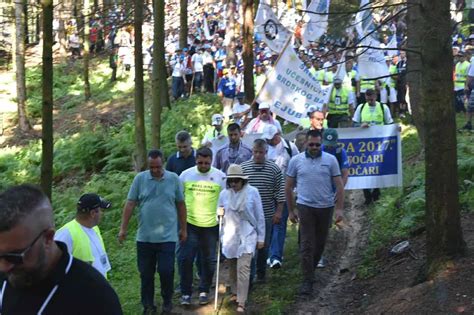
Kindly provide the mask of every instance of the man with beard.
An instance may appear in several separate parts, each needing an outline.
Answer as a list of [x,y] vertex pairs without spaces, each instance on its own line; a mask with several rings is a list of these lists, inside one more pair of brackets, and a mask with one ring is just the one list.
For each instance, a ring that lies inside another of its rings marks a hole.
[[4,315],[19,314],[122,314],[120,303],[116,294],[102,275],[90,265],[74,258],[69,254],[64,243],[54,241],[55,230],[51,204],[45,194],[35,186],[27,185],[21,185],[10,188],[0,195],[0,313]]

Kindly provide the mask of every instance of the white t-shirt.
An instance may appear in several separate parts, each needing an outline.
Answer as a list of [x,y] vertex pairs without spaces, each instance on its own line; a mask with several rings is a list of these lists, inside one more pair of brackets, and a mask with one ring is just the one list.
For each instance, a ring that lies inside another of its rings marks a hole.
[[196,72],[202,72],[203,70],[203,58],[201,54],[196,53],[194,54],[193,55],[191,60],[194,68],[195,73]]
[[175,77],[182,77],[184,73],[185,69],[185,67],[182,63],[178,62],[177,61],[173,68],[172,76]]
[[[111,269],[111,266],[106,252],[103,250],[101,242],[99,237],[93,228],[88,228],[81,225],[81,227],[88,237],[90,241],[91,245],[92,253],[94,257],[94,261],[92,266],[100,272],[105,277],[106,273]],[[73,241],[69,229],[65,228],[56,232],[55,236],[55,240],[60,241],[66,244],[69,253],[72,254],[73,248]]]
[[[232,114],[239,114],[244,112],[251,108],[251,106],[247,104],[240,104],[238,100],[236,103],[234,103],[232,110]],[[244,117],[241,117],[237,119],[234,119],[235,122],[240,125],[244,122]],[[251,117],[251,110],[247,115],[247,117]]]

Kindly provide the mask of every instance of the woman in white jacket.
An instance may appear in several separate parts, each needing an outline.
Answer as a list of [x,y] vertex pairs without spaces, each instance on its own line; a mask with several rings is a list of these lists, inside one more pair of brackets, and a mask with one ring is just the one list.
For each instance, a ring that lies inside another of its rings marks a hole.
[[236,296],[236,300],[238,305],[237,312],[241,313],[245,312],[245,305],[248,295],[251,260],[257,248],[263,248],[264,244],[265,230],[265,224],[262,203],[258,190],[247,183],[248,176],[245,176],[240,165],[233,164],[229,166],[227,173],[227,189],[223,190],[220,195],[219,202],[220,211],[224,210],[223,225],[221,237],[222,245],[222,252],[229,261],[230,265],[229,275],[232,295]]

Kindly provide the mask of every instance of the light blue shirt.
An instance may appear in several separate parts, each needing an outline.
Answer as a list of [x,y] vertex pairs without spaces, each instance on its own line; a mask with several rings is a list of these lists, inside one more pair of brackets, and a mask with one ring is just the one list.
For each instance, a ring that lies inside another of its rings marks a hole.
[[177,228],[178,220],[176,203],[184,200],[183,193],[183,189],[178,176],[174,173],[165,170],[161,179],[156,179],[152,177],[150,171],[148,170],[138,173],[134,179],[128,195],[127,199],[138,203],[139,210],[138,221],[139,223],[136,240],[140,242],[162,243],[163,242],[178,242]]
[[296,182],[297,203],[310,207],[317,208],[325,208],[334,207],[333,177],[342,175],[336,157],[323,151],[320,156],[312,158],[306,151],[293,157],[290,161],[287,170],[287,176],[295,178]]

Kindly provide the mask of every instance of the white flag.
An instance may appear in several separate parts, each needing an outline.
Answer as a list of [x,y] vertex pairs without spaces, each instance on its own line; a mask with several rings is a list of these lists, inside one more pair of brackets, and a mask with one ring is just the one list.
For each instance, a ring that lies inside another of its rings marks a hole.
[[307,117],[307,110],[311,106],[321,109],[328,100],[330,86],[326,87],[322,87],[319,83],[316,77],[313,76],[303,62],[298,57],[291,45],[287,45],[285,49],[282,53],[274,69],[269,75],[265,84],[259,94],[256,100],[258,103],[265,102],[270,104],[272,112],[289,121],[299,124],[301,119]]
[[[311,42],[318,41],[321,36],[327,31],[328,23],[328,16],[327,14],[329,10],[330,0],[312,0],[306,11],[312,11],[306,13],[304,17],[305,23],[302,28],[302,38],[304,46],[308,46]],[[323,13],[323,14],[310,13],[312,12]]]
[[[358,68],[361,79],[368,78],[375,78],[389,75],[388,67],[385,61],[384,51],[380,49],[380,42],[378,39],[375,25],[372,18],[371,3],[367,0],[361,0],[360,9],[361,10],[356,17],[356,27],[359,35],[362,39],[359,45],[361,45],[357,52],[358,56]],[[374,47],[374,49],[369,47]]]
[[205,16],[203,16],[203,27],[204,35],[207,40],[212,40],[213,37],[210,34],[209,25],[208,27],[207,17]]
[[291,33],[281,24],[269,5],[263,1],[259,5],[255,20],[255,32],[267,45],[274,52],[279,54],[282,50],[291,35]]

